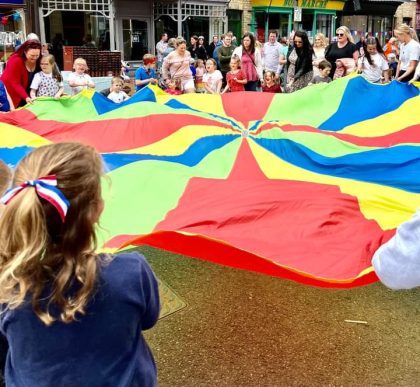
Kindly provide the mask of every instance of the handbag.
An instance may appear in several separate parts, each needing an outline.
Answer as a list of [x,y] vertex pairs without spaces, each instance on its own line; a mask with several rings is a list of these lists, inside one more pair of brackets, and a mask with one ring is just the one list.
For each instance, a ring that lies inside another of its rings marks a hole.
[[[257,67],[254,60],[250,54],[249,54],[247,50],[245,50],[246,53],[251,60],[253,64],[257,74],[258,79],[259,77],[259,76],[258,72]],[[257,87],[260,87],[261,85],[261,81],[259,78],[257,81]],[[244,49],[243,50],[244,52]]]

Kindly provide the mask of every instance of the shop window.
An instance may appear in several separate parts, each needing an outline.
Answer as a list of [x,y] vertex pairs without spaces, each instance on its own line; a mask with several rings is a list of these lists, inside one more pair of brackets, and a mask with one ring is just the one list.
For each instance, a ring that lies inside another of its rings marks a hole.
[[209,26],[209,17],[193,17],[189,16],[182,24],[183,33],[182,36],[187,40],[187,47],[190,43],[190,37],[194,35],[200,36],[201,35],[205,37],[205,41],[208,42]]
[[236,36],[239,40],[242,35],[242,11],[240,10],[235,10],[229,9],[228,11],[227,9],[228,25],[228,30],[233,32],[234,36]]
[[314,15],[313,13],[303,12],[302,17],[302,21],[300,25],[300,29],[307,32],[309,38],[311,38],[312,34],[313,26]]
[[268,18],[268,30],[274,30],[278,31],[279,38],[280,37],[287,37],[288,35],[289,21],[289,14],[287,13],[269,13]]
[[256,12],[255,15],[255,31],[257,40],[261,42],[264,42],[265,38],[265,12]]
[[316,17],[316,28],[315,26],[316,33],[323,33],[327,38],[331,39],[334,35],[333,30],[332,32],[333,25],[333,21],[334,15],[326,14],[318,14]]

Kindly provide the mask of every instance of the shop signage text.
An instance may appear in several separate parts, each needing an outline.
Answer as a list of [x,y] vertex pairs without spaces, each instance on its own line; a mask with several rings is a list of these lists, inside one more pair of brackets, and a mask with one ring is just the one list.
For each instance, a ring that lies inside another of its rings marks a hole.
[[304,9],[317,9],[338,10],[342,10],[346,1],[340,0],[285,0],[251,0],[252,7],[282,7],[293,8],[297,6]]
[[[328,0],[302,0],[298,2],[300,7],[305,8],[314,8],[323,9],[327,8]],[[295,6],[295,0],[285,0],[284,2],[284,6],[288,6],[293,7]]]

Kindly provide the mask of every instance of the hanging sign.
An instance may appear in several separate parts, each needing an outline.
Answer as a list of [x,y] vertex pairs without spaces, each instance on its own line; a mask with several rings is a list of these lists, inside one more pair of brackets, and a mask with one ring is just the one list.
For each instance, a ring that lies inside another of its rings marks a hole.
[[302,20],[302,8],[300,7],[294,7],[294,22],[301,22]]

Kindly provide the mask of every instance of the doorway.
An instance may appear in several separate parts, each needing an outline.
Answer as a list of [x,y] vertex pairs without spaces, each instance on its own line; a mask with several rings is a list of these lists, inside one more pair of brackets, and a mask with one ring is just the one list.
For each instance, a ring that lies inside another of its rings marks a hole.
[[150,54],[149,39],[149,23],[147,19],[122,19],[122,28],[123,44],[124,60],[142,60],[143,55],[149,52]]

